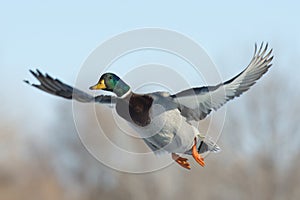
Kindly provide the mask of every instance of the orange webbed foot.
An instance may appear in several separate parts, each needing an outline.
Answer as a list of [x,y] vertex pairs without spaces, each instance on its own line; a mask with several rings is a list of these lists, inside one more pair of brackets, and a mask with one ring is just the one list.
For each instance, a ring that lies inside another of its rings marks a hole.
[[197,146],[197,140],[196,137],[194,140],[194,144],[192,148],[192,155],[194,159],[195,159],[197,163],[201,165],[203,168],[205,165],[204,158],[198,153]]
[[180,157],[180,156],[174,153],[172,153],[172,159],[176,161],[178,164],[184,168],[189,169],[191,169],[190,165],[187,158]]

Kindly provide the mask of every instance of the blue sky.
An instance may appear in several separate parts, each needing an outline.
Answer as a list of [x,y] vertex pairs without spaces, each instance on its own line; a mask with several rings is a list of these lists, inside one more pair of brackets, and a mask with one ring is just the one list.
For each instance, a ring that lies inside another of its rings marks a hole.
[[[275,59],[272,74],[282,74],[294,83],[293,74],[299,73],[300,37],[299,9],[300,5],[299,1],[260,1],[256,0],[247,2],[237,1],[120,1],[88,1],[84,2],[68,1],[53,1],[45,3],[38,1],[26,1],[22,2],[14,1],[2,1],[0,8],[0,23],[1,27],[0,40],[0,61],[1,83],[0,88],[2,92],[0,113],[6,113],[9,117],[28,121],[27,112],[36,111],[40,113],[40,120],[45,120],[55,114],[51,108],[59,99],[36,91],[22,83],[23,79],[31,79],[28,69],[39,68],[71,84],[74,82],[82,64],[92,51],[105,40],[124,31],[146,27],[156,27],[165,28],[177,31],[190,37],[201,45],[217,65],[223,77],[228,78],[242,70],[248,63],[253,52],[253,47],[255,42],[267,41],[274,50]],[[42,108],[45,112],[39,112]]]

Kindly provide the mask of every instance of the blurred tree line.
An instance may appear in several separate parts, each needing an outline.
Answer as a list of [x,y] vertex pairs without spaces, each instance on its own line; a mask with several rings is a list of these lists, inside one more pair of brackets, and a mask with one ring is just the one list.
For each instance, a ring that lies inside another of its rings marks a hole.
[[[66,101],[57,107],[57,119],[44,134],[49,138],[42,142],[25,134],[22,126],[17,126],[16,122],[10,121],[3,116],[0,125],[0,199],[10,200],[25,199],[93,200],[100,199],[152,199],[231,199],[298,199],[300,195],[300,169],[299,152],[300,133],[298,119],[300,96],[294,93],[294,88],[288,85],[283,86],[284,80],[275,77],[263,81],[237,100],[228,104],[226,121],[221,138],[218,142],[223,151],[218,154],[209,156],[206,160],[207,165],[204,169],[194,164],[190,172],[175,164],[153,173],[139,174],[131,174],[118,172],[103,165],[90,155],[79,140],[73,120],[71,103]],[[86,126],[86,131],[92,131],[96,128],[87,121]],[[146,149],[141,140],[136,145]],[[86,112],[87,117],[91,114]]]

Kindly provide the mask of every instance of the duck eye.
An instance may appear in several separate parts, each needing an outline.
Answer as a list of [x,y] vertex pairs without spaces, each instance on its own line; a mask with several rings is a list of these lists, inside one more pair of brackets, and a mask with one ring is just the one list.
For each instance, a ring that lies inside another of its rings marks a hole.
[[110,81],[112,78],[112,76],[109,76]]

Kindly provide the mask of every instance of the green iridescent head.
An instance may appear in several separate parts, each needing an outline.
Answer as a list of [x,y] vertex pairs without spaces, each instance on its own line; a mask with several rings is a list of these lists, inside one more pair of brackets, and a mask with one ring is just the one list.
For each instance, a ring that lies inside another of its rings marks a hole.
[[114,93],[119,97],[120,97],[127,93],[130,89],[130,87],[116,75],[112,73],[107,73],[103,74],[96,85],[90,87],[91,90],[100,90],[98,89],[109,91]]

